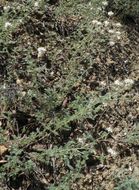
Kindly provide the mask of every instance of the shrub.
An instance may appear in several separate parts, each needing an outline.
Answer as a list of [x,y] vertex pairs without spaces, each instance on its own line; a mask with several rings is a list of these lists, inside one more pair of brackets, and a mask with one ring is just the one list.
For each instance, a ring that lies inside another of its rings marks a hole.
[[128,15],[129,16],[134,17],[138,17],[139,15],[139,1],[137,0],[109,0],[109,7],[113,9],[117,12],[118,12],[119,15],[119,12],[121,16],[124,17]]
[[126,179],[121,182],[123,183],[120,182],[116,188],[113,189],[115,190],[137,190],[139,188],[139,184],[138,180],[135,179],[135,177],[129,177],[131,178],[126,178]]

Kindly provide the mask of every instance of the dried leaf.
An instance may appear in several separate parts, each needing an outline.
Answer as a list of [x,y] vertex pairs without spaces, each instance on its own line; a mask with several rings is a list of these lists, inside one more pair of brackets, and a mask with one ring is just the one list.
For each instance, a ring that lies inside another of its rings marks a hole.
[[6,160],[0,160],[0,164],[3,164],[7,162]]
[[0,145],[0,156],[1,156],[5,153],[7,152],[8,148],[4,145]]

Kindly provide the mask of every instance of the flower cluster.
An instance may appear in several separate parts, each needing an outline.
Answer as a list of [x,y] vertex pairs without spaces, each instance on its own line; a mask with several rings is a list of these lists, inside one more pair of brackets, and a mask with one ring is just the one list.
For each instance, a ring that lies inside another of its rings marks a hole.
[[37,10],[40,6],[41,0],[36,1],[34,2],[34,6]]
[[111,17],[115,14],[111,11],[109,11],[108,14],[109,17]]
[[[114,12],[110,11],[107,14],[108,16],[107,20],[101,21],[103,20],[92,20],[93,27],[95,27],[97,32],[99,32],[99,33],[104,35],[106,33],[105,37],[106,35],[108,38],[108,42],[109,46],[114,46],[120,39],[121,41],[122,35],[122,29],[121,31],[122,26],[121,23],[117,22],[116,22],[111,18],[114,16]],[[103,7],[105,7],[109,4],[108,3],[107,1],[103,1],[102,4]]]
[[38,8],[39,6],[39,2],[36,1],[34,4],[34,7]]
[[38,53],[38,58],[42,58],[45,54],[46,53],[46,49],[44,47],[40,47],[37,49]]
[[10,6],[4,6],[3,8],[5,12],[10,10]]
[[122,81],[120,80],[115,80],[114,85],[118,87],[129,87],[133,85],[134,84],[134,80],[128,78]]
[[102,4],[103,6],[107,6],[108,4],[108,2],[107,1],[103,1]]
[[13,26],[12,25],[10,22],[6,22],[4,26],[6,29]]
[[[109,46],[114,46],[117,42],[117,41],[121,40],[122,35],[120,34],[122,34],[121,27],[122,27],[121,23],[117,22],[116,22],[112,19],[114,15],[114,12],[113,11],[109,11],[108,13],[107,11],[108,19],[103,22],[104,30],[106,30],[109,38]],[[107,1],[103,1],[102,4],[102,6],[106,7],[107,5],[108,7],[108,3]]]
[[116,157],[117,156],[117,152],[111,148],[108,148],[107,151],[112,157]]
[[108,20],[102,21],[104,22],[97,20],[93,20],[92,23],[95,28],[98,29],[99,26],[100,33],[104,34],[105,31],[107,36],[108,36],[109,40],[109,44],[110,46],[114,46],[117,41],[121,39],[121,33],[122,35],[121,27],[122,27],[121,23],[115,23],[114,21]]

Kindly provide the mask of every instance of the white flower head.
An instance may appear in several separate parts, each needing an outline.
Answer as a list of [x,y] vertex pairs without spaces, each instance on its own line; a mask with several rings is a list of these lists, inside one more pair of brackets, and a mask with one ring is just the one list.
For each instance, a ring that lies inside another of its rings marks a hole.
[[116,31],[115,34],[120,35],[121,35],[121,32],[120,31]]
[[17,79],[16,82],[17,85],[22,85],[23,81],[22,79]]
[[98,7],[97,10],[102,11],[102,8],[100,7]]
[[21,19],[19,19],[19,23],[22,23],[24,21]]
[[108,103],[103,103],[103,106],[106,107],[108,106]]
[[108,148],[107,151],[112,157],[113,155],[113,157],[117,155],[117,152],[111,148]]
[[109,44],[110,46],[114,46],[115,44],[115,42],[114,41],[110,41]]
[[107,27],[109,25],[109,21],[104,21],[104,25]]
[[78,139],[77,137],[78,142],[82,144],[84,144],[84,139],[79,137]]
[[5,6],[3,7],[4,11],[9,11],[10,7],[11,6]]
[[21,93],[23,97],[27,94],[25,93],[27,92],[23,91]]
[[87,4],[90,6],[93,4],[90,2]]
[[97,20],[93,20],[92,23],[95,24],[99,22]]
[[4,89],[6,89],[6,84],[4,83],[2,87]]
[[115,14],[111,11],[109,11],[108,13],[108,17],[109,15],[110,17],[114,15]]
[[125,79],[124,82],[126,86],[132,86],[134,84],[134,80],[130,79]]
[[44,47],[40,47],[37,49],[38,53],[38,58],[39,58],[43,57],[46,52],[46,49]]
[[102,86],[106,86],[106,82],[105,81],[101,81],[100,84]]
[[106,128],[106,130],[107,132],[112,133],[113,131],[114,130],[110,127]]
[[99,26],[102,25],[102,24],[99,20],[96,24]]
[[128,60],[125,60],[124,63],[128,63]]
[[34,5],[37,9],[39,6],[39,2],[37,0],[34,4]]
[[115,80],[114,84],[117,86],[123,86],[123,82],[119,80]]
[[117,36],[117,39],[120,40],[121,38],[121,36]]
[[116,28],[117,27],[121,27],[122,26],[121,23],[115,23]]
[[92,23],[99,26],[99,25],[103,25],[101,24],[103,23],[97,20],[93,20]]
[[4,25],[6,29],[12,26],[13,25],[9,22],[6,22],[5,25]]
[[107,1],[103,1],[102,4],[102,5],[107,6],[108,4],[108,2]]
[[53,76],[54,75],[54,71],[53,71],[49,73],[51,74],[49,75]]
[[116,31],[113,30],[109,30],[107,31],[112,34]]

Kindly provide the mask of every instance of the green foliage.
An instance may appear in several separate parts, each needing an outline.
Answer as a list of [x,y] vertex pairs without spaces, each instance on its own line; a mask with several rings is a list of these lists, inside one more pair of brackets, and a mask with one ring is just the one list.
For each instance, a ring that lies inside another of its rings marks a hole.
[[126,143],[130,144],[139,145],[139,126],[137,123],[135,126],[134,125],[132,130],[127,132],[125,140]]
[[[0,105],[0,119],[1,123],[0,134],[0,144],[6,144],[8,147],[8,152],[4,155],[0,155],[0,160],[4,161],[0,167],[0,178],[6,186],[11,179],[16,181],[17,176],[24,175],[29,180],[36,179],[41,182],[42,178],[47,179],[47,174],[51,175],[52,181],[48,179],[48,188],[51,190],[70,190],[72,185],[82,178],[84,173],[88,169],[87,163],[90,157],[94,165],[96,159],[99,164],[104,164],[107,155],[106,151],[102,154],[102,148],[98,148],[106,142],[110,135],[104,128],[100,133],[99,124],[99,119],[104,115],[107,106],[114,106],[118,102],[126,91],[130,91],[130,87],[117,88],[113,83],[101,85],[97,87],[97,83],[93,84],[93,74],[97,79],[98,83],[105,82],[112,78],[109,71],[110,65],[103,65],[107,59],[113,67],[117,68],[105,54],[108,50],[109,46],[109,41],[114,40],[114,44],[120,42],[115,40],[118,34],[112,36],[109,31],[109,27],[104,27],[104,21],[111,22],[105,15],[104,6],[101,1],[96,0],[86,1],[70,1],[61,0],[57,6],[50,6],[49,1],[39,1],[39,7],[34,6],[35,1],[29,1],[21,3],[14,1],[10,10],[6,10],[0,18],[0,47],[1,61],[6,71],[0,81],[1,86]],[[42,59],[37,56],[39,47],[46,47],[46,54]],[[9,27],[4,27],[7,22],[11,23]],[[92,23],[97,20],[97,27]],[[114,24],[115,32],[119,32]],[[133,133],[131,141],[135,141]],[[119,0],[114,5],[119,6]],[[94,128],[98,125],[98,131]],[[138,132],[134,136],[138,137]]]
[[120,184],[116,187],[115,186],[114,190],[135,190],[139,189],[139,181],[133,177],[129,178],[127,178],[121,182],[120,180]]
[[[41,45],[39,41],[35,42],[29,46],[23,47],[27,45],[21,43],[20,38],[16,38],[16,32],[21,30],[25,31],[26,38],[32,37],[36,40],[37,36],[34,32],[29,35],[25,28],[28,22],[31,22],[33,11],[32,6],[34,6],[35,1],[31,1],[28,3],[24,3],[20,5],[18,2],[13,4],[11,11],[6,11],[0,19],[1,50],[1,54],[8,63],[7,68],[8,76],[6,76],[6,80],[1,82],[2,86],[3,94],[1,94],[1,99],[3,103],[3,109],[1,113],[3,120],[6,120],[6,128],[2,128],[0,132],[1,139],[0,137],[1,144],[10,143],[9,150],[8,148],[9,154],[5,156],[6,163],[0,167],[0,176],[3,181],[6,177],[7,181],[14,179],[20,174],[31,175],[40,170],[40,165],[51,166],[56,173],[60,168],[67,168],[67,170],[58,182],[55,181],[54,185],[50,185],[50,189],[70,189],[70,185],[80,177],[80,173],[85,167],[89,155],[95,153],[95,140],[93,139],[87,140],[89,135],[88,133],[84,134],[84,140],[85,144],[79,143],[76,137],[74,140],[66,139],[69,141],[64,145],[63,141],[61,146],[59,142],[61,138],[65,139],[66,134],[70,134],[74,123],[78,122],[80,126],[86,118],[95,118],[100,111],[103,104],[109,98],[105,97],[101,97],[98,93],[88,93],[86,96],[84,92],[72,90],[77,83],[82,83],[83,77],[87,72],[85,69],[80,70],[80,61],[87,58],[90,60],[90,67],[92,63],[92,55],[82,54],[82,52],[91,49],[89,42],[91,42],[93,38],[93,30],[86,28],[84,19],[80,22],[81,27],[89,31],[86,36],[82,36],[82,40],[80,40],[80,27],[76,32],[72,34],[72,38],[63,38],[64,42],[64,47],[62,51],[67,49],[68,53],[72,55],[71,59],[64,60],[64,63],[54,63],[61,52],[62,41],[60,46],[51,49],[51,44],[59,43],[61,37],[54,31],[49,34],[46,30],[48,41],[46,44],[49,56],[52,61],[52,69],[48,69],[46,65],[41,65],[39,66],[37,58],[32,58],[35,50],[37,54],[37,48]],[[55,23],[66,12],[69,17],[74,15],[78,17],[87,16],[86,19],[91,23],[92,17],[95,13],[91,10],[88,15],[87,13],[90,8],[89,4],[69,1],[69,2],[62,2],[55,10]],[[25,124],[21,126],[17,121],[16,117],[20,118],[18,110],[31,115],[31,117],[35,118],[30,125]],[[50,73],[57,67],[59,72],[63,73],[53,85],[45,84],[43,81],[47,76],[51,78]],[[68,103],[68,108],[60,106],[67,95],[74,93],[74,97],[72,101]],[[33,145],[42,140],[53,147],[47,149],[44,142],[43,148],[33,149]],[[45,2],[42,1],[39,7],[38,14],[42,15],[46,14],[44,7]],[[16,81],[21,78],[24,80],[23,84],[16,84]],[[5,29],[5,22],[10,22],[12,25]],[[11,91],[15,86],[14,96],[11,96]],[[10,132],[9,136],[5,136],[6,131]],[[81,58],[78,58],[77,54],[81,54]],[[26,92],[24,97],[21,92]],[[18,58],[21,59],[21,63],[18,62]],[[38,101],[36,106],[34,100]],[[96,1],[92,1],[96,4],[93,4],[97,6]],[[16,69],[16,65],[20,67]],[[13,87],[9,85],[14,84]],[[57,112],[58,106],[60,108]]]
[[110,6],[111,8],[116,9],[117,13],[118,11],[122,17],[129,15],[128,16],[138,17],[139,15],[139,1],[137,0],[113,0],[111,1],[110,2]]

